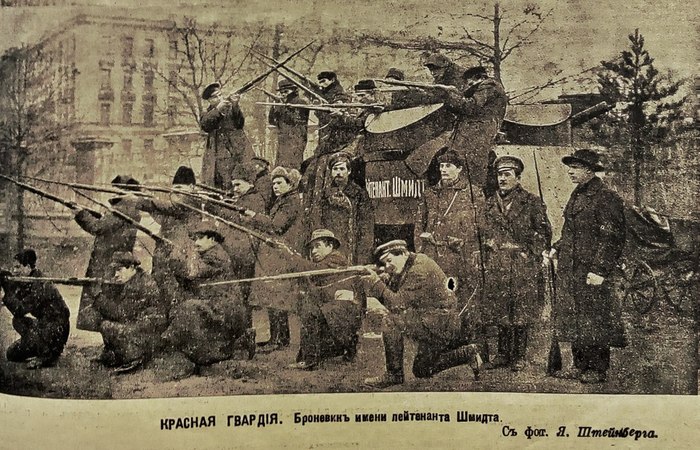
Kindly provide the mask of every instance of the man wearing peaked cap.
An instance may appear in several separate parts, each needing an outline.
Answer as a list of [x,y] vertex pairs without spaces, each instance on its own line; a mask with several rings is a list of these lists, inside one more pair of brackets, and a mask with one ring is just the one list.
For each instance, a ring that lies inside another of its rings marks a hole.
[[0,278],[0,287],[4,293],[2,301],[12,315],[12,327],[21,337],[9,345],[6,351],[6,360],[16,363],[26,362],[26,369],[37,369],[54,365],[62,353],[69,334],[69,310],[57,288],[52,283],[40,282],[23,283],[8,280],[7,276],[26,277],[43,277],[42,272],[36,268],[37,255],[33,249],[24,249],[15,255],[12,271],[2,271]]
[[410,253],[404,240],[393,240],[377,247],[374,253],[387,272],[381,278],[374,273],[361,279],[367,296],[377,298],[390,312],[382,326],[387,371],[383,376],[365,379],[365,384],[379,389],[404,382],[403,362],[404,337],[418,342],[418,349],[413,365],[413,372],[416,377],[425,378],[452,367],[463,364],[471,364],[476,377],[481,363],[475,345],[462,345],[460,310],[447,278],[435,261],[423,254]]
[[544,305],[544,281],[541,270],[541,253],[549,247],[551,240],[551,227],[546,212],[546,207],[539,197],[523,189],[520,183],[524,165],[519,158],[508,155],[496,159],[494,165],[498,175],[498,192],[487,199],[484,211],[484,235],[487,279],[484,291],[484,301],[481,305],[480,317],[483,324],[498,327],[498,348],[496,356],[486,367],[491,368],[507,366],[515,372],[525,369],[530,329],[536,324]]
[[206,148],[203,156],[201,178],[203,183],[224,189],[229,180],[232,169],[237,165],[248,160],[254,155],[252,147],[244,131],[245,118],[238,103],[239,96],[223,97],[220,83],[212,83],[205,88],[202,93],[202,99],[209,101],[209,106],[200,119],[200,128],[208,134]]
[[156,283],[150,275],[141,268],[139,260],[130,252],[119,251],[112,255],[110,267],[114,281],[123,284],[119,290],[104,289],[95,301],[95,309],[102,315],[99,329],[105,346],[98,360],[107,367],[115,367],[115,373],[126,373],[139,368],[153,356],[153,351],[160,345],[160,334],[167,325],[167,317],[170,303],[164,300]]
[[[277,153],[275,165],[299,169],[304,158],[304,151],[307,144],[309,109],[274,105],[270,107],[268,115],[268,123],[277,128]],[[278,90],[282,103],[304,105],[309,103],[299,93],[297,86],[285,77],[278,82]]]
[[[299,304],[299,315],[301,322],[301,332],[300,347],[296,362],[288,367],[303,370],[312,370],[325,359],[341,355],[346,361],[350,361],[355,357],[362,311],[355,287],[356,281],[347,279],[346,274],[340,274],[333,276],[316,276],[299,285],[305,292],[304,300]],[[341,244],[332,231],[325,229],[318,229],[313,231],[307,245],[310,262],[302,266],[304,270],[315,270],[347,267],[348,261],[339,251]]]
[[[94,237],[94,241],[85,276],[91,278],[109,279],[114,275],[109,268],[112,255],[117,252],[132,252],[136,239],[137,230],[121,218],[109,211],[98,217],[88,210],[81,210],[76,213],[74,219],[81,228]],[[100,316],[92,307],[93,302],[101,292],[102,288],[99,284],[92,284],[82,288],[77,321],[77,329],[92,331],[98,331]],[[114,209],[138,222],[142,216],[134,203],[137,199],[128,199],[132,196],[119,196],[108,199]],[[138,190],[138,182],[130,176],[124,175],[117,175],[111,183],[123,185],[119,189],[130,189],[122,187],[126,185],[134,185],[134,190]]]
[[[575,370],[567,368],[554,374],[566,377],[576,376],[582,383],[600,383],[605,381],[610,362],[610,347],[625,346],[625,341],[621,319],[616,312],[613,286],[617,277],[617,266],[625,244],[626,229],[623,200],[594,173],[603,170],[599,155],[591,149],[580,149],[562,159],[572,181],[576,186],[564,210],[564,224],[560,239],[545,256],[558,259],[558,296],[554,311],[556,333],[561,340],[571,342]],[[549,367],[554,371],[560,367]]]
[[386,79],[392,79],[400,81],[404,80],[405,76],[403,71],[397,68],[390,68],[385,76]]

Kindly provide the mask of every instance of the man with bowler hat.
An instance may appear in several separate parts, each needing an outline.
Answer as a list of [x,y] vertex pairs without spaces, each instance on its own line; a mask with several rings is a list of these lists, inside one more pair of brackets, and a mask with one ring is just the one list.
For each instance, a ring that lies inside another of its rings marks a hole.
[[620,330],[619,317],[616,317],[611,287],[624,246],[626,233],[623,200],[613,191],[595,173],[604,170],[598,153],[590,149],[580,149],[562,159],[572,181],[576,186],[564,210],[564,223],[561,238],[544,257],[558,260],[558,297],[554,307],[554,331],[559,340],[571,342],[575,371],[564,370],[554,374],[565,377],[576,377],[583,383],[599,383],[605,381],[610,362],[610,345],[620,345],[616,341]]

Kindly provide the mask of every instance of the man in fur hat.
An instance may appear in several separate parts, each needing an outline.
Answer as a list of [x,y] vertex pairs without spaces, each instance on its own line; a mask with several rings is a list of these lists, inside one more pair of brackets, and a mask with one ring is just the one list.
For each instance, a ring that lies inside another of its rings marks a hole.
[[[95,237],[85,276],[104,279],[108,279],[113,275],[108,267],[113,254],[117,252],[132,252],[136,239],[137,230],[128,223],[111,212],[107,212],[99,217],[94,215],[91,211],[82,209],[75,214],[75,220],[81,228]],[[102,287],[98,284],[83,286],[80,301],[76,328],[89,331],[99,331],[100,316],[91,308],[95,298],[99,296]],[[108,200],[113,208],[138,222],[141,216],[139,211],[131,204],[123,201],[122,196],[117,196]],[[127,175],[118,175],[112,180],[112,184],[126,190],[137,190],[139,182]]]

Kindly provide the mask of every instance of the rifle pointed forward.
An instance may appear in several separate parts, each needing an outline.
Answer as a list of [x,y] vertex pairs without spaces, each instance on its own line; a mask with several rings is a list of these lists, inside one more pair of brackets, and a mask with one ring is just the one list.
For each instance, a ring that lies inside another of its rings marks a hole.
[[18,181],[10,177],[0,174],[0,177],[9,181],[21,188],[39,196],[58,203],[72,210],[78,210],[83,209],[88,211],[96,217],[100,217],[103,215],[98,211],[88,207],[79,205],[72,201],[64,199],[56,195],[47,192],[34,186]]
[[231,95],[238,95],[243,93],[249,90],[266,77],[278,68],[292,59],[315,42],[316,41],[311,41],[300,49],[294,52],[276,65],[262,74],[254,78],[246,83],[241,87],[235,90]]
[[250,278],[204,283],[200,284],[200,287],[218,286],[260,281],[265,282],[303,278],[318,276],[336,275],[354,273],[358,275],[363,274],[370,274],[372,270],[377,270],[376,266],[352,266],[345,268],[333,268],[312,270],[308,271],[296,272]]

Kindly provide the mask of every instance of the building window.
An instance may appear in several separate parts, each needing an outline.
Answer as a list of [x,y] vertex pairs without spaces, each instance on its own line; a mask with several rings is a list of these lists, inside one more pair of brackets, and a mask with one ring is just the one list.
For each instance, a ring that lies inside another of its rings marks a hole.
[[124,71],[124,83],[123,90],[126,91],[132,91],[133,89],[133,72],[129,70],[125,70],[127,71]]
[[155,55],[155,44],[153,39],[146,39],[145,42],[145,56],[148,58],[153,58]]
[[132,37],[124,37],[122,43],[122,55],[123,59],[128,60],[129,60],[133,57],[133,53],[134,41]]
[[171,40],[169,43],[169,59],[173,60],[178,58],[177,57],[177,51],[178,49],[177,40]]
[[144,91],[147,93],[151,93],[153,92],[154,84],[154,72],[150,71],[144,73]]
[[109,103],[102,103],[100,109],[100,124],[104,126],[108,126],[110,125],[111,113],[111,104]]
[[127,163],[131,161],[132,157],[132,141],[129,139],[125,139],[123,140],[122,141],[122,145],[123,155],[122,161],[127,162]]
[[154,100],[144,100],[143,109],[143,118],[144,126],[154,126]]
[[130,125],[132,123],[132,119],[133,103],[128,102],[124,103],[123,102],[122,113],[122,123],[126,125]]
[[104,67],[100,69],[100,86],[101,90],[107,90],[111,89],[111,69],[106,67]]

